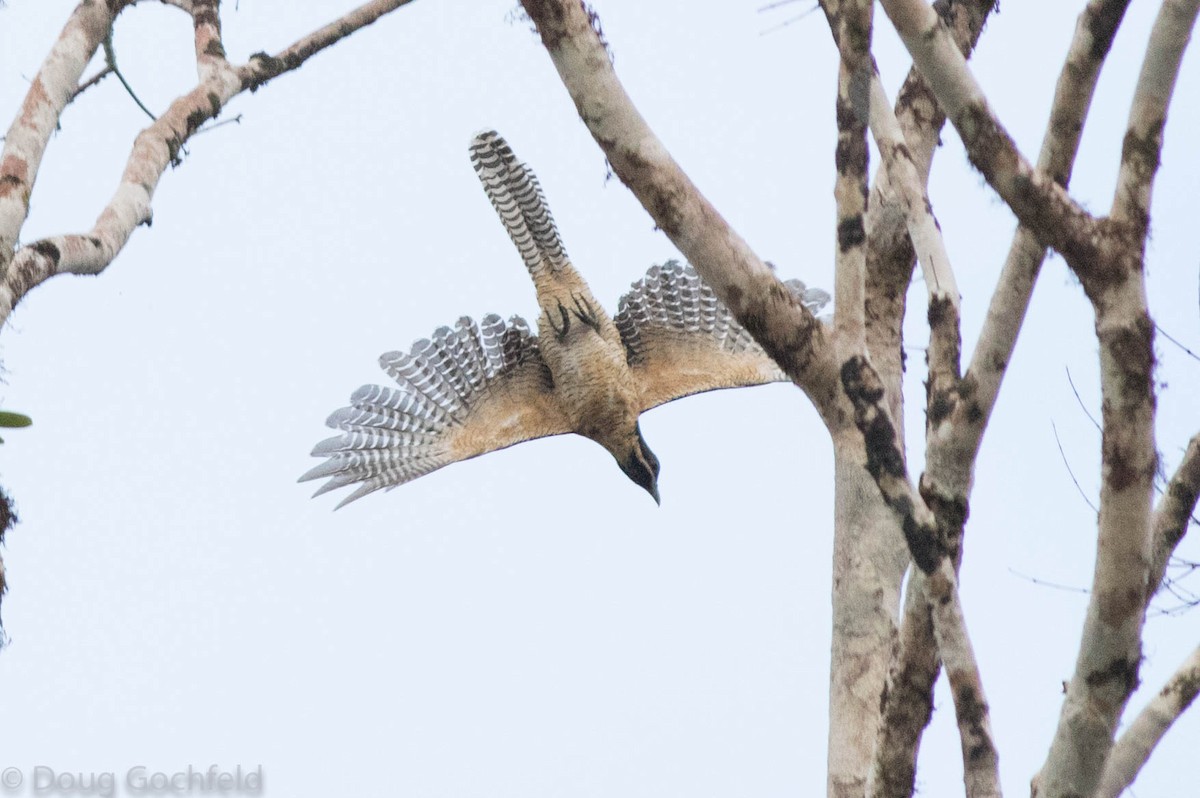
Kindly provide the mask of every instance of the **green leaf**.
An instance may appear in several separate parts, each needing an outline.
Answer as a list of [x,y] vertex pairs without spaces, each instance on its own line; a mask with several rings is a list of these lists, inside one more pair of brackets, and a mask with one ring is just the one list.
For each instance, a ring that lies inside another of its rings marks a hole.
[[12,428],[29,427],[32,423],[32,419],[24,414],[7,411],[0,411],[0,427]]

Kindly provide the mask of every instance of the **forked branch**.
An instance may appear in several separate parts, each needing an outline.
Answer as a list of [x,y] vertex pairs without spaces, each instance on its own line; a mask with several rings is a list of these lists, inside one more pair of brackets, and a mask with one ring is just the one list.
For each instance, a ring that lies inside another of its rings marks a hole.
[[64,109],[75,96],[81,75],[97,49],[110,33],[113,20],[125,4],[117,4],[84,2],[71,15],[33,80],[6,134],[0,156],[0,279],[8,277],[20,232],[27,216],[32,192],[46,147]]
[[176,99],[156,121],[138,135],[116,192],[88,233],[58,236],[37,241],[12,252],[28,209],[28,202],[42,153],[64,105],[71,99],[83,68],[110,29],[112,20],[105,3],[83,3],[75,12],[34,81],[6,142],[0,169],[0,264],[9,266],[0,285],[0,325],[5,321],[18,301],[35,286],[58,273],[95,274],[102,272],[121,250],[137,226],[151,222],[153,193],[167,166],[178,162],[180,150],[204,123],[216,117],[232,97],[248,89],[252,91],[277,75],[295,69],[313,55],[412,0],[374,0],[303,38],[275,56],[259,54],[237,69],[225,62],[215,1],[196,0],[186,5],[193,15],[200,83],[188,93]]
[[[966,376],[959,381],[935,380],[932,361],[927,419],[926,471],[920,483],[927,501],[932,501],[956,560],[967,516],[976,457],[1019,333],[1046,250],[1027,228],[1020,227],[1015,235]],[[938,664],[927,602],[923,601],[924,577],[918,573],[909,584],[897,659],[890,673],[876,761],[873,796],[899,798],[912,793],[920,732],[930,717]],[[1065,187],[1069,181],[1083,127],[1099,73],[1129,0],[1092,0],[1079,18],[1066,61],[1060,73],[1038,164],[1039,168]],[[909,88],[901,94],[939,109],[934,99]],[[897,247],[890,247],[879,259],[893,257]],[[961,50],[962,36],[956,26],[951,26]],[[910,140],[909,151],[918,151]]]
[[1020,222],[1033,232],[1039,241],[1061,253],[1092,295],[1110,281],[1122,279],[1130,261],[1111,256],[1114,251],[1127,251],[1126,241],[1109,226],[1101,224],[1068,195],[1064,188],[1047,175],[1033,168],[991,110],[985,96],[938,15],[921,0],[882,0],[883,7],[963,142],[971,162],[1012,209]]
[[1078,659],[1047,759],[1035,782],[1038,796],[1092,795],[1111,747],[1116,726],[1138,681],[1146,597],[1151,576],[1151,494],[1156,468],[1153,323],[1148,314],[1142,262],[1147,234],[1149,191],[1156,171],[1166,113],[1182,54],[1200,8],[1200,0],[1165,0],[1151,34],[1130,115],[1120,177],[1108,226],[1115,230],[1125,249],[1104,253],[1123,278],[1090,287],[1099,342],[1103,432],[1102,475],[1096,564]]

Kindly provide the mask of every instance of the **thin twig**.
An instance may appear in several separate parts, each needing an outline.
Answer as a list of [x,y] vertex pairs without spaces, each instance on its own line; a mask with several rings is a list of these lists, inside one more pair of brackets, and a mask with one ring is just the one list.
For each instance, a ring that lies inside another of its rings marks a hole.
[[103,44],[106,62],[108,66],[117,77],[126,90],[129,95],[141,110],[153,121],[157,121],[157,117],[146,107],[138,97],[129,83],[122,74],[117,65],[112,33],[111,29]]
[[1155,323],[1156,331],[1180,349],[1189,356],[1194,359],[1200,362],[1200,355],[1198,355],[1185,345],[1176,339],[1164,330],[1161,325]]
[[1090,412],[1084,403],[1074,383],[1070,372],[1069,367],[1065,367],[1066,375],[1070,386],[1079,406],[1098,431],[1102,431],[1101,425]]
[[[767,4],[756,9],[756,13],[762,13],[797,2],[801,2],[803,0],[774,0],[776,1]],[[812,10],[816,10],[819,6],[814,5]]]
[[1046,587],[1060,591],[1078,593],[1086,595],[1090,592],[1089,589],[1044,580],[1018,571],[1010,567],[1008,571],[1012,574],[1033,584]]
[[1087,495],[1082,488],[1072,469],[1066,456],[1054,422],[1052,421],[1052,431],[1062,460],[1066,468],[1071,479],[1080,495],[1093,511],[1099,512],[1098,508]]
[[820,8],[815,5],[813,7],[798,15],[787,19],[782,22],[759,32],[760,37],[780,30],[805,19]]
[[72,101],[88,89],[97,84],[104,78],[114,72],[113,66],[106,64],[97,74],[78,86],[72,96]]
[[236,116],[231,118],[213,122],[205,125],[199,129],[193,134],[193,138],[200,135],[211,131],[223,126],[231,124],[240,124],[243,118],[241,113]]

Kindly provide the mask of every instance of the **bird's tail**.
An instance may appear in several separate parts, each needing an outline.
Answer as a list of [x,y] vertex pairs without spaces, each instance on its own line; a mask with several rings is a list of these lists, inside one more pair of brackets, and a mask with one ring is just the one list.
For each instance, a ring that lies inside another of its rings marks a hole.
[[470,144],[471,161],[491,202],[531,273],[535,276],[546,269],[557,270],[569,263],[565,250],[539,183],[533,171],[516,157],[505,140],[496,131],[485,131],[475,135]]

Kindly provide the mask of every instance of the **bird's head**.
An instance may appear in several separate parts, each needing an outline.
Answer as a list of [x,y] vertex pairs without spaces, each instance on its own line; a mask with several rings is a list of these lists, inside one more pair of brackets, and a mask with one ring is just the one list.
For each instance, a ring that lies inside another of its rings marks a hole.
[[640,427],[636,426],[622,454],[615,456],[621,469],[631,480],[644,489],[653,497],[657,504],[661,504],[657,484],[657,479],[660,469],[659,461],[647,445],[640,432]]

